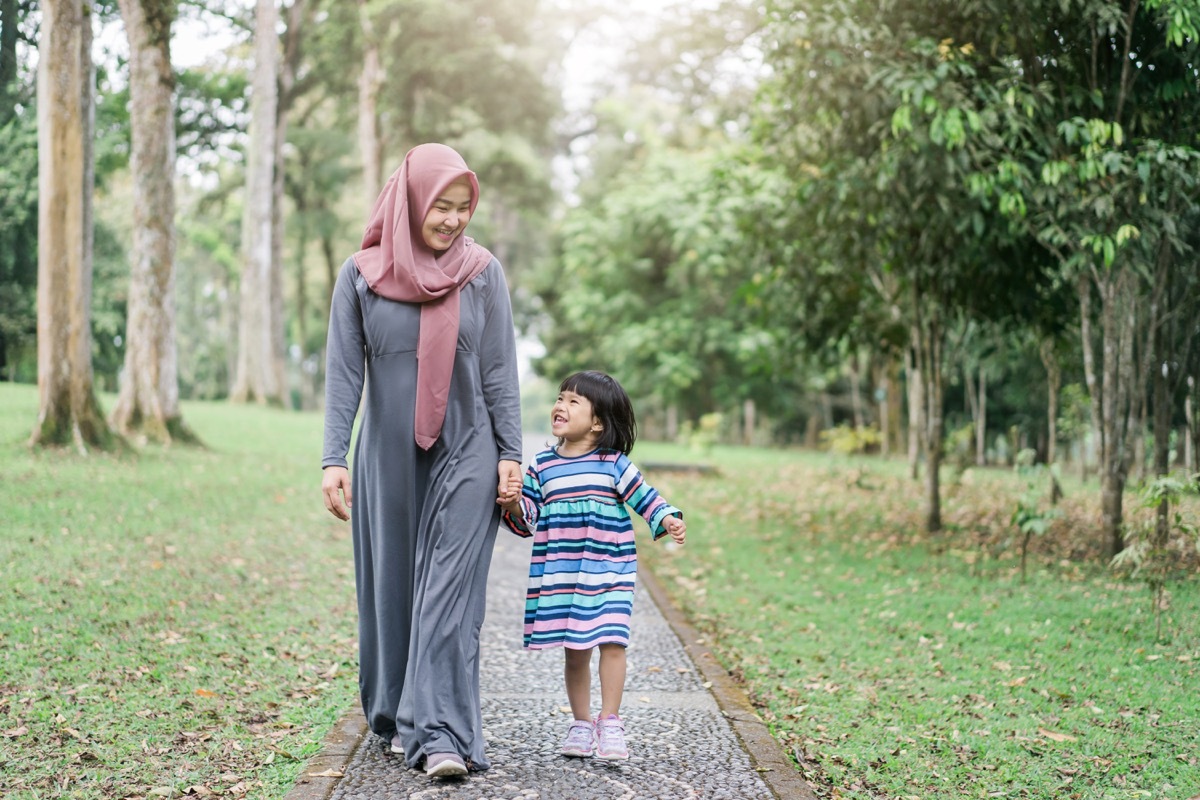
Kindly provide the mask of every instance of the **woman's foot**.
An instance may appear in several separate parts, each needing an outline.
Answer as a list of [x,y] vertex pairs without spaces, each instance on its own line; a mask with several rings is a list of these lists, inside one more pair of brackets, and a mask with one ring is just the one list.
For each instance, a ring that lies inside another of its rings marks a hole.
[[467,774],[468,770],[464,760],[456,753],[433,753],[426,756],[425,769],[426,775],[431,778],[440,778],[462,776]]
[[560,749],[561,755],[584,758],[593,756],[594,750],[594,726],[590,721],[576,719],[571,724],[566,737],[563,742]]
[[404,752],[403,745],[398,733],[393,735],[390,741],[390,752],[394,754],[403,756]]

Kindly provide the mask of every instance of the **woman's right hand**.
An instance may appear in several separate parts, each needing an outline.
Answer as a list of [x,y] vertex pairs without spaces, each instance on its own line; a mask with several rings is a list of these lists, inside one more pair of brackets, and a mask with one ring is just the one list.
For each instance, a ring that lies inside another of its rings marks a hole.
[[[323,469],[322,491],[326,508],[336,517],[344,521],[350,519],[350,508],[352,504],[352,492],[349,472],[345,467],[337,466],[330,466]],[[343,494],[345,501],[343,505],[342,498]]]

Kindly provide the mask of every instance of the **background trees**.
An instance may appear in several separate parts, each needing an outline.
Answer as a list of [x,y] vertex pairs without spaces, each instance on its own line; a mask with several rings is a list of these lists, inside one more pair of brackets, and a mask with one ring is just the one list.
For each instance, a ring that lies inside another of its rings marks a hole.
[[[133,200],[153,170],[138,167],[138,49],[101,48],[96,141],[99,190],[92,303],[93,363],[102,386],[128,393],[163,360],[134,355],[149,340],[179,343],[178,379],[151,379],[191,397],[254,397],[296,408],[319,404],[327,295],[338,266],[356,247],[364,216],[387,172],[411,145],[436,138],[460,148],[480,174],[485,193],[472,230],[505,262],[526,336],[544,348],[533,366],[551,380],[584,365],[618,371],[636,395],[650,432],[671,437],[705,425],[730,441],[819,443],[829,430],[848,448],[908,453],[912,474],[924,478],[927,528],[938,528],[943,468],[1008,462],[1025,447],[1101,477],[1109,550],[1122,546],[1121,500],[1128,480],[1184,463],[1194,469],[1200,445],[1196,346],[1197,142],[1196,0],[885,2],[780,0],[638,7],[545,0],[472,1],[449,8],[415,0],[300,0],[262,8],[278,15],[273,35],[257,37],[250,2],[187,3],[152,42],[174,41],[159,88],[173,84],[178,232],[174,263],[176,322],[140,331],[139,214],[171,218],[168,202]],[[5,158],[0,169],[0,375],[32,379],[32,85],[28,60],[46,8],[9,0],[0,4],[0,110]],[[253,339],[240,334],[260,311],[270,320]],[[252,104],[274,93],[274,110],[255,117]],[[122,6],[160,9],[167,21],[172,3]],[[135,35],[138,22],[104,22]],[[200,51],[188,46],[202,38],[220,43]]]

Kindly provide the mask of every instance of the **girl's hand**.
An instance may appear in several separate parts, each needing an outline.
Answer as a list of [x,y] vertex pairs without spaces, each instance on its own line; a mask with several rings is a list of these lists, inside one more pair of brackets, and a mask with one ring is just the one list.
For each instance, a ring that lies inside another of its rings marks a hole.
[[685,543],[686,535],[686,524],[681,517],[669,516],[663,522],[663,527],[675,543],[681,545]]

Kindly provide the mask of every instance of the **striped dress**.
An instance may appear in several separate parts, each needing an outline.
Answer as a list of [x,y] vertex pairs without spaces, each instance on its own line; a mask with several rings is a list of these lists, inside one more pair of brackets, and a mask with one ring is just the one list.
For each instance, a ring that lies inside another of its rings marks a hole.
[[525,474],[521,502],[525,518],[517,522],[506,511],[502,517],[506,526],[519,536],[534,537],[524,618],[523,644],[526,649],[544,649],[558,646],[586,650],[604,642],[627,646],[637,565],[633,526],[626,504],[646,519],[655,541],[666,533],[662,520],[671,515],[683,516],[679,510],[665,502],[624,454],[611,450],[598,450],[576,457],[563,457],[553,447],[538,454]]

